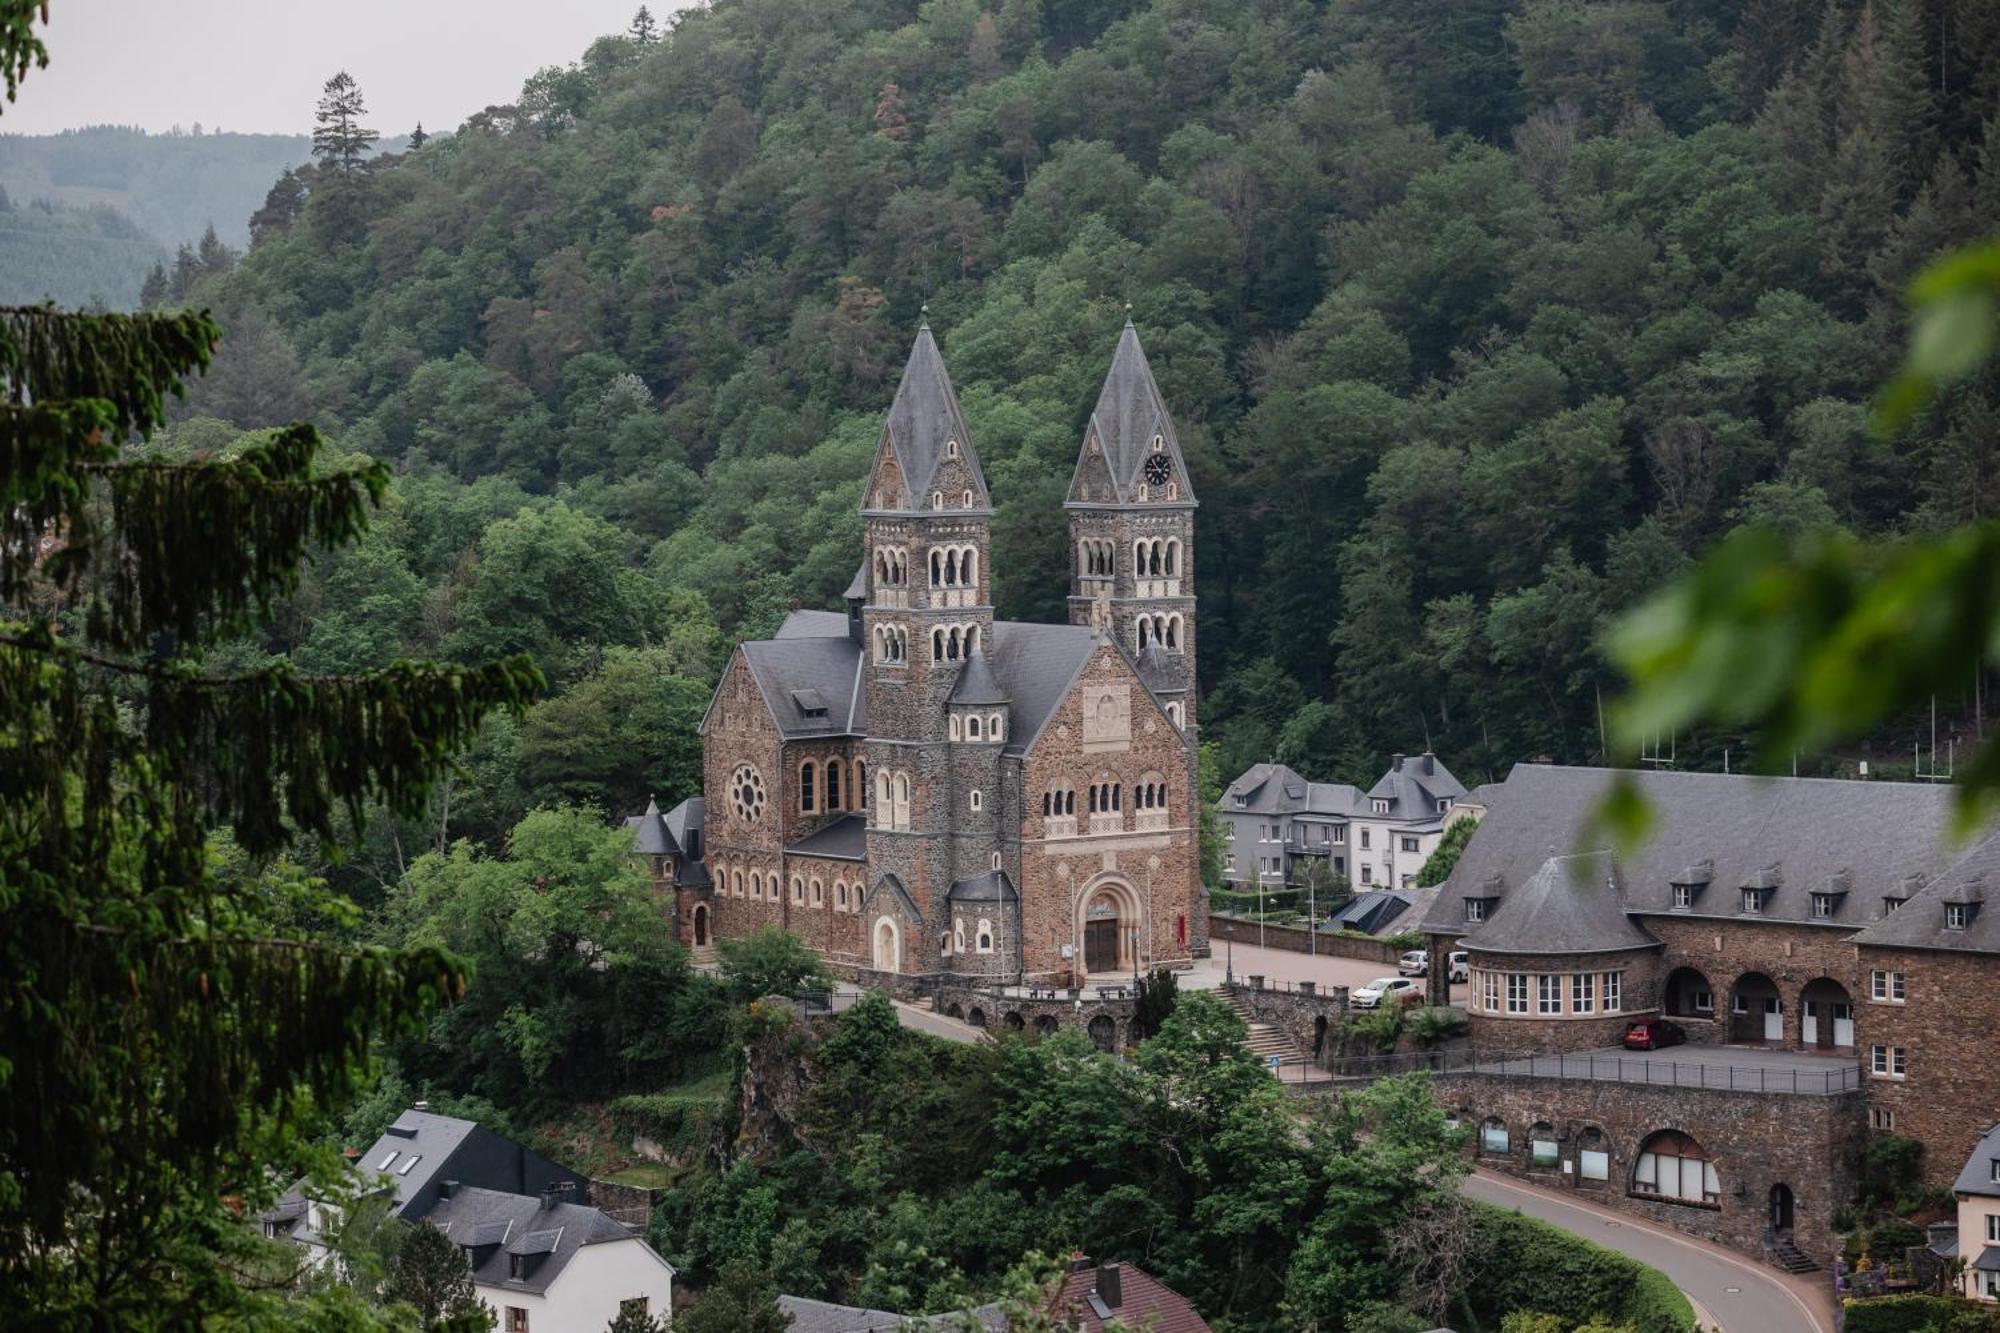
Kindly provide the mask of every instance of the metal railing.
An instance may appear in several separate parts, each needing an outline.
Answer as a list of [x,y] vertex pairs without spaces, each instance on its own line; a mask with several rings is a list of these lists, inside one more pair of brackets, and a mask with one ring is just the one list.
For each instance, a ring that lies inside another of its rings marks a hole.
[[1863,1076],[1857,1063],[1812,1068],[1796,1065],[1739,1065],[1658,1055],[1542,1054],[1503,1056],[1465,1048],[1338,1058],[1331,1062],[1332,1072],[1344,1078],[1367,1079],[1423,1070],[1435,1073],[1500,1078],[1566,1079],[1759,1094],[1827,1096],[1859,1090]]

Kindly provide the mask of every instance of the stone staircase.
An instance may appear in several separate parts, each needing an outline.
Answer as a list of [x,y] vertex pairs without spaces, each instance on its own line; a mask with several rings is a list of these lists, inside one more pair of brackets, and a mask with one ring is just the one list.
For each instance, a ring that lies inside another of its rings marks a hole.
[[1821,1266],[1800,1251],[1788,1240],[1779,1240],[1768,1249],[1772,1263],[1783,1270],[1796,1275],[1813,1274],[1821,1271]]
[[718,957],[716,946],[712,944],[694,946],[691,951],[694,965],[698,967],[711,967],[717,965]]
[[1283,1065],[1297,1065],[1305,1063],[1292,1039],[1276,1026],[1256,1020],[1247,1001],[1238,989],[1226,987],[1220,992],[1243,1016],[1249,1030],[1243,1044],[1261,1063],[1268,1064],[1271,1057],[1277,1056]]

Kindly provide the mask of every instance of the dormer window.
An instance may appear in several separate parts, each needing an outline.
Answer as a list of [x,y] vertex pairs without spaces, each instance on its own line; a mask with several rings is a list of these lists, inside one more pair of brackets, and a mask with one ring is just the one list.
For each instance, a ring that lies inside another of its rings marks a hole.
[[1382,798],[1371,798],[1371,811],[1376,814],[1387,814],[1390,810],[1390,800]]
[[1440,799],[1436,802],[1438,813],[1444,813],[1449,809],[1450,803],[1449,799]]
[[526,1276],[527,1264],[527,1256],[516,1253],[509,1255],[509,1277],[514,1280],[524,1280]]
[[1969,926],[1972,915],[1972,905],[1968,903],[1946,903],[1945,908],[1945,925],[1948,930],[1961,931]]
[[1740,909],[1743,914],[1760,915],[1764,912],[1767,897],[1769,890],[1758,888],[1743,888],[1741,892]]
[[1486,919],[1488,904],[1488,899],[1469,897],[1464,900],[1465,912],[1465,921],[1469,924],[1477,924],[1482,922]]
[[1234,805],[1240,808],[1247,805],[1247,796],[1241,793],[1232,793]]
[[1908,900],[1903,896],[1887,895],[1883,899],[1884,916],[1892,913],[1903,905]]
[[1836,907],[1836,896],[1831,893],[1814,892],[1811,896],[1811,909],[1813,918],[1823,920],[1831,919],[1834,915]]
[[1694,901],[1695,891],[1694,886],[1686,884],[1674,884],[1672,888],[1673,897],[1672,904],[1674,909],[1683,911],[1691,910]]

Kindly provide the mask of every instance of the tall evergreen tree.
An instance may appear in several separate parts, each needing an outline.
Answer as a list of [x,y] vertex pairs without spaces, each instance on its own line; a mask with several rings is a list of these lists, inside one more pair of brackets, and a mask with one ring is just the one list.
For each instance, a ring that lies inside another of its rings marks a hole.
[[427,143],[430,137],[424,129],[420,120],[409,137],[409,150],[414,151],[420,149]]
[[[307,552],[353,541],[386,491],[389,470],[366,459],[333,473],[317,472],[318,434],[297,424],[220,459],[173,460],[140,448],[188,377],[208,365],[221,330],[207,314],[76,315],[39,307],[0,310],[0,746],[0,1112],[0,1287],[19,1316],[49,1327],[194,1327],[249,1300],[232,1277],[253,1240],[239,1213],[267,1199],[271,1175],[306,1159],[298,1118],[352,1091],[377,1032],[410,1023],[463,985],[462,967],[444,951],[352,948],[275,925],[256,889],[216,878],[209,834],[226,825],[245,852],[266,859],[302,835],[331,840],[339,814],[420,809],[437,771],[494,707],[519,707],[540,683],[525,658],[476,669],[405,663],[375,674],[314,679],[283,663],[237,675],[210,671],[204,655],[295,587]],[[20,71],[37,4],[0,0],[0,69]]]
[[406,1302],[416,1309],[426,1329],[446,1320],[484,1313],[483,1326],[491,1328],[492,1314],[479,1297],[466,1251],[435,1226],[420,1223],[404,1237],[382,1293],[388,1300]]
[[361,119],[365,114],[363,96],[355,80],[343,69],[326,81],[316,111],[312,150],[323,164],[344,174],[351,174],[358,170],[377,137],[374,131],[362,126]]
[[140,305],[143,310],[156,309],[165,303],[170,293],[170,282],[164,263],[156,263],[148,273],[141,290]]
[[658,31],[656,23],[647,6],[641,5],[635,13],[628,29],[635,41],[641,46],[649,46],[658,39]]

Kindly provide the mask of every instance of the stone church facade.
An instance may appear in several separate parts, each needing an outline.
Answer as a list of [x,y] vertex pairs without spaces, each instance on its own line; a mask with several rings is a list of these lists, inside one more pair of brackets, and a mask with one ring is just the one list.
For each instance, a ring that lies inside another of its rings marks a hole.
[[704,798],[628,819],[660,885],[672,893],[677,934],[694,948],[775,925],[799,935],[836,968],[855,973],[1079,984],[1183,965],[1207,950],[1206,899],[1198,878],[1193,492],[1174,428],[1133,326],[1127,322],[1081,445],[1066,508],[1071,538],[1070,624],[1044,625],[995,620],[991,592],[991,501],[976,449],[930,328],[921,327],[884,426],[862,504],[864,556],[840,611],[794,610],[772,639],[741,643],[723,672],[704,722]]

